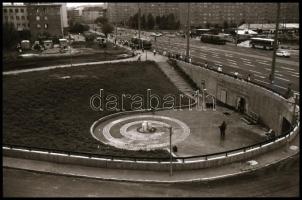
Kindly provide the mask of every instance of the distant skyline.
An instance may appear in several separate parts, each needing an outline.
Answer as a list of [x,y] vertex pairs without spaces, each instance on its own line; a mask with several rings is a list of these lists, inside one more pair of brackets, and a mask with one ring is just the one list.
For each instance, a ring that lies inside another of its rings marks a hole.
[[85,6],[90,5],[88,6],[93,5],[103,6],[104,3],[88,3],[84,2],[86,3],[67,3],[67,7],[73,7],[84,6],[87,5]]
[[[85,2],[81,3],[71,3],[65,2],[67,3],[67,7],[75,7],[88,5],[89,6],[93,5],[102,6],[105,4],[103,3],[89,3]],[[15,4],[21,4],[21,5],[24,3],[20,2],[12,2]],[[3,2],[3,5],[12,3],[10,2]]]

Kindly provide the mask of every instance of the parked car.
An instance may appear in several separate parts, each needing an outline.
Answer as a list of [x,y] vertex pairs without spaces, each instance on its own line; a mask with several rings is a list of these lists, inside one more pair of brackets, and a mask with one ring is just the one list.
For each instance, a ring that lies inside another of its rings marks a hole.
[[276,53],[277,56],[282,57],[290,57],[290,53],[286,50],[284,50],[278,49]]

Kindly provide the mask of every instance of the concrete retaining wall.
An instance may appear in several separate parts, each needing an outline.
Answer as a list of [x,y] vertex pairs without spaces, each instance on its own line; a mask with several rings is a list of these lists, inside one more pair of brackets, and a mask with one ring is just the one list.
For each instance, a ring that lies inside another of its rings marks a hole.
[[[161,162],[131,161],[113,160],[102,158],[87,157],[81,156],[76,156],[70,155],[45,152],[32,151],[19,149],[11,149],[3,147],[3,155],[5,156],[44,161],[54,162],[58,163],[69,164],[81,165],[93,167],[111,168],[124,169],[132,169],[168,171],[170,166],[169,162]],[[208,158],[208,160],[198,160],[173,163],[173,170],[181,170],[198,169],[210,167],[215,167],[229,163],[245,159],[248,159],[253,157],[284,145],[289,141],[293,139],[299,132],[299,128],[297,126],[291,133],[288,137],[284,138],[280,138],[280,140],[264,145],[260,148],[251,149],[244,152],[238,152],[238,154],[234,155],[231,154],[227,156],[223,155],[219,157]]]
[[[237,97],[244,97],[247,102],[247,110],[252,111],[258,114],[263,122],[278,133],[280,133],[282,121],[283,117],[292,122],[292,107],[288,104],[284,98],[277,94],[248,82],[236,79],[232,77],[225,75],[187,63],[178,60],[177,63],[183,71],[189,75],[196,84],[201,88],[201,81],[204,81],[208,92],[213,95],[218,99],[221,99],[221,91],[226,91],[227,95],[226,104],[236,107],[236,101]],[[19,149],[12,149],[3,147],[3,155],[13,157],[54,162],[60,163],[82,165],[95,167],[129,169],[154,170],[169,170],[169,162],[147,162],[141,161],[137,162],[131,161],[112,160],[103,158],[93,158],[88,157],[67,155],[44,152],[31,151]],[[297,126],[287,137],[278,139],[277,141],[243,152],[233,153],[227,156],[223,155],[211,158],[191,161],[187,160],[184,162],[173,163],[173,169],[178,170],[197,169],[217,166],[245,159],[249,159],[253,157],[284,145],[298,134],[299,130],[299,122]],[[95,125],[103,121],[123,114],[141,112],[143,111],[129,111],[131,112],[116,113],[102,118],[94,123],[91,128],[91,132],[93,132]]]
[[290,122],[292,121],[293,113],[293,106],[286,101],[283,97],[264,88],[248,82],[243,80],[236,79],[230,76],[226,75],[188,63],[181,61],[175,61],[179,67],[201,88],[201,82],[204,81],[205,82],[205,86],[208,92],[216,97],[218,100],[223,101],[223,93],[226,92],[226,99],[225,103],[236,108],[237,104],[238,97],[243,97],[246,101],[246,111],[249,112],[251,111],[256,113],[260,116],[260,120],[266,125],[274,130],[277,134],[281,134],[282,123],[283,117]]

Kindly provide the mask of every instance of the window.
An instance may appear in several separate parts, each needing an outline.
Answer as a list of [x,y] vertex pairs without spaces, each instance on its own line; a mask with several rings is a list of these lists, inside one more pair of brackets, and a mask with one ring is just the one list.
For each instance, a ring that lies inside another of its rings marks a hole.
[[9,17],[13,20],[15,18],[12,16]]
[[22,24],[24,28],[26,28],[26,24],[22,23],[24,24]]
[[39,21],[40,20],[40,16],[36,16],[36,20]]
[[41,25],[39,24],[37,24],[37,28],[41,28]]
[[25,16],[21,16],[21,19],[24,20],[25,20]]
[[4,13],[7,13],[7,9],[3,9]]
[[28,27],[30,27],[30,24],[28,22]]
[[10,13],[13,13],[13,9],[9,9]]
[[8,16],[5,16],[5,20],[8,21]]
[[48,17],[46,16],[44,16],[44,20],[48,20]]
[[46,30],[48,28],[48,24],[45,24],[44,27]]
[[24,13],[24,9],[20,9],[20,12],[23,13]]
[[15,11],[15,13],[18,13],[19,11],[20,10],[16,8]]
[[18,16],[16,16],[16,20],[19,20],[21,18]]

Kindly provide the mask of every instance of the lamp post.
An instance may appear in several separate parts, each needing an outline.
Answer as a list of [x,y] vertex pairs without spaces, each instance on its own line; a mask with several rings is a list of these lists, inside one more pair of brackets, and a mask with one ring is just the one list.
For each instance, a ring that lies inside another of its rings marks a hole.
[[172,126],[167,127],[169,128],[169,136],[170,150],[170,176],[174,175],[172,173]]
[[269,81],[270,79],[272,85],[274,83],[275,69],[276,52],[278,43],[277,44],[278,37],[279,25],[280,9],[280,3],[277,3],[277,14],[276,25],[274,39],[273,55],[272,60],[272,65],[271,72],[269,76]]
[[187,18],[187,35],[186,33],[187,37],[187,45],[186,54],[186,58],[189,59],[190,54],[189,56],[190,41],[190,3],[188,3]]
[[72,59],[71,46],[71,36],[69,33],[69,44],[70,58],[70,64],[72,67]]

